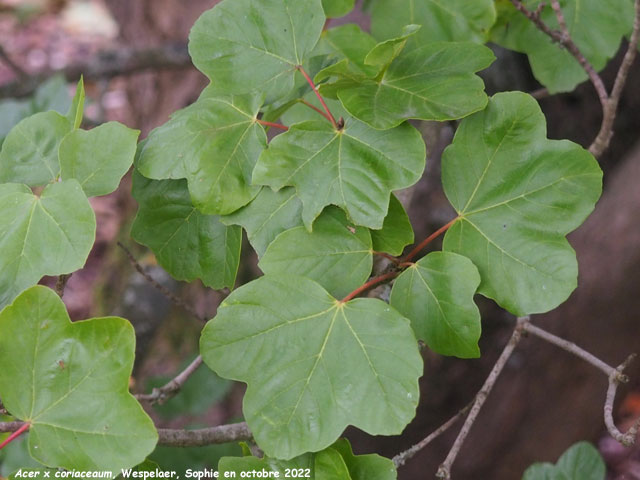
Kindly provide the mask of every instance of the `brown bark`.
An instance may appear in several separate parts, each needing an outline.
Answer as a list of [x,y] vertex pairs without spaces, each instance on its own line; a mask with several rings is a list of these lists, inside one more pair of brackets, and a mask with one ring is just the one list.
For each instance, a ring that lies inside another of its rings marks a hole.
[[[190,28],[201,13],[219,3],[215,0],[192,0],[185,2],[178,0],[107,0],[107,5],[120,26],[120,35],[128,46],[141,47],[148,47],[171,43],[184,43],[187,39]],[[143,137],[153,128],[165,122],[170,114],[194,101],[207,83],[206,78],[192,67],[181,71],[159,72],[150,72],[134,75],[127,84],[127,94],[131,106],[130,123],[143,131]]]

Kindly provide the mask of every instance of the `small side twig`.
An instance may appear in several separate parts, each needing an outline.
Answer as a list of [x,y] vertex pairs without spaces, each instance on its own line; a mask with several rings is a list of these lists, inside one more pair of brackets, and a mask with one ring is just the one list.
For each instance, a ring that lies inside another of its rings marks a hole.
[[629,381],[628,376],[624,374],[624,370],[631,362],[635,358],[635,354],[630,355],[625,362],[615,368],[609,365],[592,354],[578,346],[574,343],[556,336],[545,330],[530,323],[524,324],[524,331],[532,334],[580,358],[600,370],[607,376],[609,383],[604,406],[604,421],[607,428],[612,437],[625,446],[633,445],[640,426],[640,418],[637,419],[629,430],[623,434],[616,426],[613,419],[613,408],[618,385]]
[[141,275],[153,286],[174,303],[184,309],[193,316],[199,320],[204,322],[207,320],[202,317],[188,304],[164,286],[151,277],[138,262],[128,248],[118,240],[117,244],[126,254],[130,262],[137,272]]
[[[541,10],[531,11],[523,4],[521,0],[511,0],[511,3],[534,24],[537,28],[548,36],[555,42],[561,45],[576,59],[587,74],[597,93],[603,108],[605,108],[608,101],[608,96],[606,88],[601,78],[590,63],[584,56],[572,39],[566,27],[559,5],[558,4],[556,14],[561,30],[564,24],[564,31],[552,30],[542,19],[540,14]],[[560,13],[560,18],[558,18],[558,10]],[[557,3],[557,1],[551,3]]]
[[475,422],[480,411],[503,369],[522,337],[525,325],[529,322],[529,316],[518,318],[516,326],[510,339],[496,362],[482,387],[476,396],[471,408],[470,412],[446,458],[439,468],[436,475],[437,478],[449,480],[451,478],[450,473],[451,468],[471,428]]
[[152,404],[156,403],[163,404],[178,393],[189,378],[203,363],[203,358],[199,354],[184,370],[162,387],[156,388],[153,389],[151,394],[139,394],[134,396],[139,400],[146,401]]
[[636,420],[626,433],[622,433],[616,426],[613,417],[613,408],[618,385],[622,383],[628,382],[628,377],[623,372],[628,365],[635,359],[636,355],[632,354],[609,375],[609,384],[606,396],[604,411],[604,419],[607,429],[612,437],[624,446],[632,446],[635,442],[638,431],[640,427],[640,417]]
[[409,460],[414,457],[417,453],[426,447],[434,440],[444,433],[456,423],[461,418],[468,412],[472,404],[470,403],[458,412],[452,417],[422,440],[406,450],[394,456],[392,460],[396,468],[404,465]]
[[628,76],[630,68],[636,58],[637,52],[637,46],[640,39],[640,0],[635,0],[635,16],[633,30],[629,41],[629,45],[616,76],[613,87],[605,108],[603,108],[603,117],[598,135],[589,147],[589,151],[596,157],[600,156],[608,147],[613,135],[613,126],[622,92]]
[[55,286],[55,290],[59,297],[61,298],[64,296],[64,292],[68,281],[72,275],[71,273],[69,274],[63,274],[58,276]]
[[570,36],[563,13],[558,0],[551,0],[551,5],[557,19],[561,34],[566,41],[570,40]]
[[524,326],[525,331],[538,337],[584,360],[600,370],[607,376],[615,375],[617,373],[616,369],[610,366],[592,354],[586,351],[574,343],[559,337],[545,330],[530,323],[529,323]]

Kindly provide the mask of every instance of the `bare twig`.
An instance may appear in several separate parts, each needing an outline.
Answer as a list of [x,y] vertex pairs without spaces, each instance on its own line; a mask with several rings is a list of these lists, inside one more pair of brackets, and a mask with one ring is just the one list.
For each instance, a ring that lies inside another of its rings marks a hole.
[[174,303],[184,309],[193,316],[199,320],[204,322],[206,319],[202,317],[188,304],[164,286],[151,277],[137,261],[133,255],[127,247],[118,240],[117,244],[126,254],[130,262],[137,272],[141,275],[153,286]]
[[500,356],[496,362],[481,389],[476,396],[470,412],[446,458],[439,468],[436,477],[442,479],[450,479],[450,470],[471,428],[475,422],[481,409],[504,367],[511,356],[514,350],[521,340],[524,327],[529,321],[529,317],[519,317],[516,326],[511,337]]
[[14,432],[22,428],[25,423],[26,422],[18,421],[15,421],[11,422],[0,422],[0,433]]
[[252,435],[246,423],[239,423],[219,426],[195,430],[158,429],[159,440],[158,445],[178,447],[192,447],[241,441],[247,441],[252,439]]
[[55,290],[59,297],[61,298],[63,297],[66,286],[66,285],[72,274],[63,274],[58,276],[55,286]]
[[635,442],[635,438],[640,428],[640,417],[624,435],[615,425],[613,418],[613,409],[617,388],[620,383],[626,383],[630,380],[623,372],[625,369],[635,357],[635,354],[630,355],[625,362],[616,368],[609,365],[592,354],[586,351],[572,342],[566,340],[556,336],[530,323],[524,324],[524,331],[532,334],[584,360],[604,373],[609,380],[609,386],[607,391],[604,409],[604,422],[611,436],[625,446],[630,446]]
[[563,37],[566,41],[570,39],[570,34],[568,30],[564,16],[558,0],[551,0],[551,5],[557,18],[559,27],[560,27],[560,31]]
[[0,98],[28,96],[34,92],[38,86],[56,74],[61,74],[69,81],[77,81],[82,74],[86,80],[107,79],[123,75],[129,75],[147,70],[182,69],[192,66],[186,44],[169,44],[158,47],[141,49],[131,48],[122,48],[98,52],[93,58],[86,62],[73,64],[61,70],[47,70],[0,86]]
[[1,45],[0,47],[0,60],[8,66],[14,73],[19,79],[25,79],[28,75],[19,65],[15,63],[7,53]]
[[632,446],[635,442],[637,433],[640,426],[640,417],[636,420],[626,433],[623,433],[617,428],[613,419],[613,409],[617,388],[619,384],[628,382],[628,377],[623,372],[626,367],[632,362],[636,355],[632,354],[620,365],[615,369],[609,377],[609,386],[607,391],[604,409],[604,419],[607,429],[613,438],[625,446]]
[[420,451],[430,444],[431,442],[444,433],[469,411],[472,404],[469,404],[458,412],[446,422],[422,440],[408,449],[394,456],[392,460],[395,466],[399,467],[403,465]]
[[151,394],[141,394],[135,395],[138,400],[146,401],[152,403],[156,403],[163,404],[178,393],[184,384],[195,371],[202,365],[203,361],[202,357],[198,355],[191,364],[190,364],[174,378],[162,387],[153,389]]
[[[541,10],[531,11],[519,0],[511,0],[511,3],[534,24],[537,28],[548,36],[554,41],[563,46],[580,64],[587,74],[597,93],[603,109],[607,106],[608,96],[606,88],[601,78],[590,63],[581,52],[570,36],[565,23],[564,26],[565,31],[561,32],[551,29],[541,18]],[[559,5],[557,7],[560,12],[562,23],[559,21],[561,28],[564,21]],[[558,11],[555,15],[558,16]]]
[[[158,445],[180,447],[193,447],[202,446],[240,441],[247,441],[252,439],[252,435],[246,423],[242,423],[230,424],[194,430],[164,429],[158,429],[159,440]],[[26,422],[0,422],[0,432],[16,432],[25,428]]]
[[640,0],[635,0],[635,16],[633,30],[630,38],[629,45],[617,74],[611,94],[607,102],[607,106],[603,110],[603,117],[600,130],[596,138],[589,147],[589,151],[596,157],[600,156],[608,147],[613,134],[613,126],[616,116],[621,95],[629,73],[630,68],[636,58],[638,41],[640,40]]
[[616,369],[610,366],[592,354],[579,347],[574,343],[561,338],[542,329],[530,323],[529,323],[524,326],[525,331],[538,337],[584,360],[600,370],[607,376],[615,375],[617,373]]

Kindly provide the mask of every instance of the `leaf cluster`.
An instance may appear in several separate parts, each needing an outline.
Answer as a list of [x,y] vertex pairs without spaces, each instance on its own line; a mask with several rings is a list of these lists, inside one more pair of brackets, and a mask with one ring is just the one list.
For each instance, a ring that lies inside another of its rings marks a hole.
[[[49,467],[109,469],[137,464],[154,448],[157,437],[153,425],[127,392],[126,382],[133,360],[133,333],[124,319],[106,318],[70,324],[60,300],[45,287],[31,287],[44,275],[68,274],[83,265],[94,241],[95,217],[86,197],[112,193],[135,159],[132,193],[139,207],[130,235],[153,251],[159,263],[177,280],[199,280],[213,289],[235,288],[244,230],[265,275],[234,290],[202,332],[199,350],[206,364],[221,377],[247,383],[243,412],[257,443],[267,456],[222,459],[220,470],[309,468],[320,478],[395,479],[393,463],[378,456],[354,456],[341,434],[351,424],[371,434],[399,435],[415,415],[423,366],[418,339],[439,354],[468,358],[479,357],[480,315],[473,296],[481,293],[517,316],[549,311],[562,303],[576,287],[577,261],[565,236],[582,223],[601,194],[602,174],[592,154],[570,141],[547,140],[545,119],[533,97],[515,91],[487,97],[479,71],[490,66],[495,55],[482,44],[489,40],[528,54],[537,77],[553,91],[573,88],[583,77],[570,68],[536,68],[539,56],[572,66],[565,53],[537,38],[504,1],[378,0],[371,2],[371,35],[352,25],[324,29],[328,17],[341,16],[353,8],[353,0],[224,0],[198,18],[190,34],[189,50],[195,66],[211,81],[195,103],[179,111],[136,146],[138,132],[111,122],[88,131],[80,130],[84,97],[82,82],[67,116],[51,111],[36,114],[18,123],[7,136],[0,154],[0,244],[0,307],[10,304],[0,314],[0,362],[11,366],[0,371],[0,394],[10,414],[31,424],[31,455]],[[415,237],[407,213],[393,192],[413,186],[423,176],[427,149],[414,121],[459,121],[458,132],[442,158],[442,184],[456,215],[447,226],[442,250],[413,261],[418,251],[399,257]],[[573,12],[568,1],[563,2],[576,18],[571,31],[599,69],[630,28],[622,10],[604,20],[596,0]],[[369,284],[395,279],[388,301],[356,297],[368,288],[376,253],[392,259],[391,267]],[[118,415],[95,413],[99,392],[112,396]],[[597,22],[612,23],[600,39],[580,33]],[[18,386],[14,378],[32,379]]]

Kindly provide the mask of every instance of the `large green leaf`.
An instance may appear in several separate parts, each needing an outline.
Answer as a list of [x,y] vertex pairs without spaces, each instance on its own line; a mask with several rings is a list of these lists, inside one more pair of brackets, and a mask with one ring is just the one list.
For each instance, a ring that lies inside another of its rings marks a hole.
[[130,323],[124,319],[116,317],[99,318],[71,323],[63,302],[52,290],[42,286],[34,286],[18,296],[11,306],[6,307],[0,314],[0,393],[4,405],[13,416],[30,423],[29,438],[30,455],[47,466],[83,470],[115,470],[131,467],[143,461],[156,445],[157,437],[154,425],[128,390],[128,384],[134,361],[135,333]]
[[293,88],[296,67],[302,64],[319,39],[325,20],[321,0],[228,0],[224,0],[199,18],[191,30],[189,41],[189,51],[195,66],[211,79],[213,91],[222,94],[243,94],[258,90],[266,92],[269,101],[282,97]]
[[548,463],[536,463],[529,467],[525,472],[522,480],[604,480],[606,476],[606,466],[599,452],[594,446],[587,442],[578,442],[568,449],[559,459],[556,465]]
[[487,102],[483,81],[474,73],[489,66],[495,58],[491,50],[483,46],[468,42],[434,42],[416,49],[403,51],[382,74],[374,78],[359,77],[349,70],[345,64],[325,69],[316,76],[317,82],[329,77],[338,78],[335,83],[320,87],[322,93],[335,91],[347,111],[359,119],[378,129],[389,129],[408,119],[434,120],[441,121],[460,118],[484,108]]
[[417,338],[422,339],[431,349],[440,354],[457,356],[463,358],[473,358],[481,356],[478,344],[481,332],[480,314],[473,300],[474,295],[480,282],[480,276],[477,269],[468,258],[449,252],[432,252],[402,273],[395,282],[391,293],[390,302],[398,311],[410,319]]
[[266,275],[236,290],[219,307],[216,317],[205,326],[200,343],[200,350],[206,364],[223,377],[248,383],[243,408],[244,414],[257,442],[268,456],[289,459],[308,451],[317,451],[330,445],[350,423],[372,434],[399,434],[414,415],[418,399],[418,379],[422,373],[422,362],[414,335],[408,321],[387,304],[377,299],[361,298],[344,303],[338,301],[312,280],[291,275]]
[[220,218],[221,222],[227,225],[241,225],[246,230],[248,239],[260,258],[263,255],[269,245],[278,235],[286,230],[303,224],[301,215],[302,205],[299,199],[295,194],[295,189],[290,187],[283,188],[276,192],[265,186],[256,197],[247,205],[233,213]]
[[377,0],[373,4],[371,23],[371,30],[373,35],[380,40],[385,40],[397,36],[405,25],[412,24],[423,25],[413,40],[415,46],[438,41],[471,41],[479,43],[485,43],[489,31],[496,19],[494,0]]
[[221,223],[219,217],[200,213],[192,204],[185,180],[169,180],[157,181],[146,178],[134,171],[132,194],[140,206],[130,233],[136,241],[151,248],[160,264],[177,280],[192,281],[199,277],[205,285],[215,289],[226,287],[233,288],[239,264],[242,235],[241,228],[234,226],[226,226]]
[[[535,77],[552,93],[574,90],[577,84],[587,80],[587,74],[574,57],[567,51],[554,42],[508,2],[502,2],[499,10],[500,16],[491,36],[492,41],[510,49],[527,54]],[[602,69],[619,48],[623,36],[630,31],[634,15],[631,3],[626,0],[559,0],[572,39],[586,58],[597,71]],[[558,22],[552,8],[547,1],[541,13],[541,19],[552,29],[558,29]],[[536,10],[542,0],[530,0],[523,2],[532,11]]]
[[57,178],[60,172],[58,157],[58,147],[64,136],[72,129],[68,119],[54,111],[49,111],[35,114],[22,120],[9,132],[4,141],[0,153],[0,183],[25,183],[31,186],[43,185]]
[[326,121],[310,121],[297,124],[271,141],[268,149],[263,152],[253,172],[253,183],[265,184],[277,189],[288,185],[295,186],[303,205],[303,220],[309,231],[314,220],[327,205],[332,204],[342,207],[354,223],[372,228],[381,228],[388,209],[390,191],[410,186],[420,178],[425,164],[425,145],[418,131],[408,124],[383,132],[377,131],[352,118],[347,118],[344,129],[337,131]]
[[151,132],[140,153],[136,166],[145,177],[155,179],[171,179],[186,178],[193,203],[201,212],[209,214],[228,214],[248,203],[259,192],[259,187],[250,185],[252,170],[261,152],[266,146],[266,137],[263,129],[255,120],[262,102],[260,97],[236,96],[225,98],[202,97],[197,102],[173,115],[170,121]]
[[131,167],[136,151],[138,138],[140,131],[130,129],[117,122],[108,122],[88,131],[76,129],[67,135],[60,144],[59,155],[62,179],[67,180],[73,178],[79,182],[86,195],[90,197],[109,194],[117,189],[121,179]]
[[463,121],[456,133],[453,143],[443,154],[442,177],[446,195],[460,216],[446,234],[443,248],[469,257],[479,269],[482,280],[478,292],[497,301],[502,306],[517,315],[544,312],[554,308],[566,299],[576,286],[577,268],[575,253],[564,236],[579,226],[593,209],[602,189],[602,172],[591,154],[572,142],[547,140],[544,116],[535,100],[526,94],[514,92],[494,95],[487,109]]
[[342,298],[365,282],[371,273],[372,265],[372,247],[371,236],[368,229],[361,227],[354,227],[347,220],[343,211],[335,207],[328,207],[317,219],[311,233],[303,226],[296,227],[279,234],[268,247],[259,264],[263,272],[270,274],[292,274],[304,276],[316,281],[336,298]]
[[387,216],[385,217],[382,229],[378,230],[371,230],[372,245],[374,250],[380,252],[384,252],[397,256],[402,254],[405,246],[414,242],[414,234],[411,223],[408,216],[399,200],[392,193],[390,200]]
[[23,289],[36,283],[45,275],[56,275],[70,273],[82,267],[94,242],[96,225],[94,212],[76,179],[48,185],[39,197],[33,194],[27,186],[18,184],[0,184],[0,230],[3,234],[0,238],[0,308],[8,303]]

